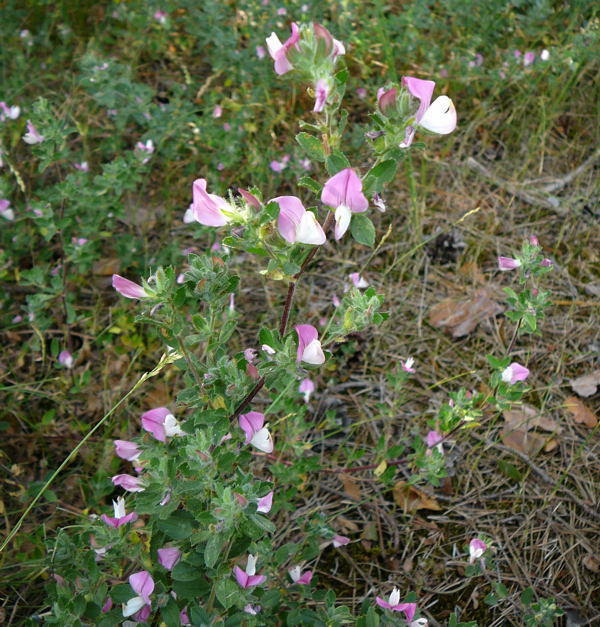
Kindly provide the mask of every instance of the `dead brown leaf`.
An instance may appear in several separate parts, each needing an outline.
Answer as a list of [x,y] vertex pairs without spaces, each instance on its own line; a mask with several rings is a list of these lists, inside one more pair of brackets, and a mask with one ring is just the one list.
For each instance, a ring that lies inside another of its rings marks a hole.
[[398,481],[393,488],[393,495],[395,503],[402,508],[406,512],[413,513],[421,509],[427,509],[440,512],[442,508],[434,497],[431,497],[417,488],[403,481]]
[[589,374],[578,377],[569,381],[570,385],[574,392],[580,396],[587,397],[591,396],[596,393],[597,390],[600,385],[600,369],[594,371]]
[[354,500],[360,501],[362,499],[362,495],[360,487],[357,481],[352,478],[350,474],[343,473],[339,475],[341,480],[343,484],[344,493],[350,498]]
[[595,573],[600,572],[600,559],[596,556],[591,553],[585,556],[582,561],[583,565],[589,570]]
[[538,453],[545,446],[547,438],[534,432],[525,431],[520,429],[512,429],[507,423],[501,433],[501,438],[505,446],[522,453],[528,456],[532,456]]
[[432,326],[442,329],[456,338],[462,337],[472,332],[482,320],[494,317],[503,312],[504,308],[493,297],[496,293],[488,287],[476,290],[469,298],[460,300],[448,298],[433,306],[429,312],[429,321]]
[[595,413],[589,408],[579,399],[573,396],[566,399],[564,405],[566,409],[570,412],[574,421],[579,424],[584,424],[586,427],[593,428],[598,424],[598,419]]
[[120,268],[120,260],[117,258],[111,258],[109,257],[98,260],[93,266],[93,272],[95,275],[106,276],[111,276],[111,275],[119,272]]
[[504,412],[503,415],[508,427],[515,430],[529,431],[533,428],[539,428],[546,431],[554,433],[561,433],[562,427],[554,420],[541,414],[539,410],[531,405],[524,404],[519,407]]
[[336,521],[341,528],[341,530],[347,533],[350,532],[355,533],[359,531],[359,526],[353,521],[346,518],[342,516],[338,516]]

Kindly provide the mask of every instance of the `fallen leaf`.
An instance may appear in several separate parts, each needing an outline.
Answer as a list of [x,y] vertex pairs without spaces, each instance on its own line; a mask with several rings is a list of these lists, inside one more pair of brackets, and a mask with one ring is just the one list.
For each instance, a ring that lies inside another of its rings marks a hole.
[[95,275],[108,276],[119,272],[120,268],[120,260],[117,258],[112,258],[108,257],[99,260],[93,264],[93,272]]
[[493,298],[496,292],[487,287],[476,290],[468,299],[459,300],[448,298],[433,306],[429,312],[429,321],[432,326],[439,328],[451,334],[454,339],[470,334],[484,319],[492,318],[503,312],[504,308]]
[[511,429],[528,431],[534,428],[539,428],[546,431],[554,433],[561,433],[562,427],[553,419],[542,415],[538,409],[530,405],[524,404],[519,407],[504,412],[503,416],[507,424]]
[[347,533],[351,532],[354,533],[359,531],[359,526],[353,521],[346,518],[342,516],[338,516],[336,520],[337,524],[340,526],[342,531]]
[[592,373],[578,377],[569,381],[570,385],[574,392],[580,396],[587,397],[591,396],[596,393],[597,390],[600,385],[600,370],[594,370]]
[[354,500],[360,501],[362,498],[361,490],[359,485],[349,474],[343,473],[339,475],[343,485],[344,493],[350,498]]
[[594,412],[589,408],[579,399],[573,396],[566,399],[564,405],[566,409],[570,412],[574,421],[579,424],[583,424],[590,428],[594,428],[598,423],[598,419]]
[[375,521],[369,521],[365,526],[361,534],[360,538],[367,540],[376,541],[378,538],[377,527]]
[[434,497],[431,497],[414,486],[402,481],[398,481],[393,488],[393,495],[395,503],[401,507],[406,512],[413,513],[421,509],[427,509],[440,512],[442,508]]
[[547,438],[534,432],[525,431],[520,429],[512,429],[507,423],[501,433],[501,438],[505,446],[529,456],[533,456],[539,452],[545,446]]
[[591,553],[585,556],[582,561],[583,565],[589,570],[595,573],[600,572],[600,559]]

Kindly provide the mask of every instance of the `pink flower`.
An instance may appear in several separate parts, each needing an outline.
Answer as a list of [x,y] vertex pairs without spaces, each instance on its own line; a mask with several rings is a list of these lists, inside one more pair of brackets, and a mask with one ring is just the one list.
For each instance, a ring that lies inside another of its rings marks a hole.
[[146,163],[150,160],[150,156],[155,150],[155,148],[152,139],[148,139],[145,143],[143,142],[137,142],[135,146],[136,150],[147,155],[147,156],[142,159],[142,163]]
[[428,448],[432,448],[437,445],[443,441],[443,436],[436,430],[432,430],[427,433],[426,439],[426,443]]
[[190,626],[191,624],[189,617],[187,613],[187,608],[183,608],[185,609],[182,609],[179,615],[180,625],[183,626]]
[[240,587],[246,589],[255,586],[260,585],[266,581],[266,576],[262,575],[256,575],[256,562],[257,558],[255,556],[248,554],[247,563],[245,571],[242,571],[240,567],[236,566],[234,569],[234,574],[237,582]]
[[150,297],[152,294],[140,285],[133,282],[116,274],[112,274],[112,285],[114,289],[127,298],[136,299],[141,299]]
[[220,105],[216,105],[213,110],[213,112],[212,114],[214,118],[219,118],[222,116],[223,110],[221,106]]
[[313,575],[312,571],[308,570],[302,573],[300,565],[288,569],[288,573],[293,582],[302,585],[306,585],[310,584]]
[[264,513],[269,513],[272,507],[274,491],[270,491],[267,495],[258,499],[257,504],[257,512]]
[[406,372],[411,373],[415,373],[416,371],[413,367],[415,361],[414,358],[410,357],[405,361],[401,361],[401,368]]
[[398,91],[395,87],[387,90],[380,88],[377,94],[378,105],[382,113],[386,114],[386,111],[392,107],[396,105],[396,99]]
[[257,197],[246,190],[238,187],[238,191],[243,198],[247,204],[253,208],[258,210],[262,208],[262,203]]
[[159,563],[166,569],[170,571],[181,558],[181,552],[179,549],[172,547],[165,547],[157,550],[158,558]]
[[110,526],[117,528],[133,521],[137,520],[137,513],[133,512],[126,514],[124,497],[118,497],[117,500],[113,502],[114,517],[110,517],[105,514],[101,514],[101,520]]
[[338,296],[334,294],[332,297],[332,302],[333,306],[337,308],[338,307],[341,305],[341,302]]
[[286,42],[282,44],[277,35],[273,32],[266,40],[268,50],[270,55],[275,61],[274,66],[275,70],[278,75],[282,75],[292,70],[293,66],[286,56],[292,47],[299,51],[298,43],[300,38],[300,33],[297,24],[291,23],[291,35]]
[[363,212],[368,209],[368,201],[362,192],[362,182],[353,169],[347,168],[332,176],[325,184],[321,196],[321,202],[335,210],[335,239],[338,240],[342,237],[348,228],[351,220],[351,214]]
[[544,267],[552,267],[553,265],[552,261],[548,258],[544,258],[540,263],[541,266]]
[[526,68],[528,66],[534,63],[535,57],[536,56],[534,52],[529,51],[524,54],[523,59],[523,63]]
[[141,421],[143,429],[149,432],[158,440],[165,443],[167,437],[180,436],[185,435],[178,422],[168,409],[164,407],[160,407],[145,412],[141,417]]
[[244,357],[248,363],[253,363],[254,359],[256,358],[257,354],[256,350],[250,348],[243,350]]
[[500,271],[509,271],[517,268],[521,266],[521,261],[518,259],[516,259],[500,256],[498,258],[498,267]]
[[153,18],[162,24],[165,24],[167,19],[168,15],[166,12],[159,10],[153,14]]
[[227,213],[231,212],[232,208],[226,200],[221,197],[206,192],[206,179],[196,179],[193,183],[193,201],[188,210],[189,214],[198,222],[206,226],[218,227],[226,224],[231,220]]
[[319,365],[323,364],[325,360],[325,356],[322,349],[320,341],[318,339],[318,331],[313,325],[297,325],[295,329],[298,335],[297,362],[305,362],[314,365]]
[[262,46],[256,46],[256,57],[257,55],[258,59],[262,59],[265,57],[266,53],[266,51],[264,47]]
[[367,97],[368,93],[366,88],[362,87],[358,87],[356,90],[356,94],[358,98],[363,99]]
[[269,355],[274,355],[276,352],[272,347],[266,344],[263,344],[261,347],[262,350]]
[[128,441],[118,440],[114,440],[115,447],[115,451],[117,455],[121,458],[130,461],[134,461],[138,459],[141,454],[141,451],[136,443]]
[[520,50],[516,49],[513,52],[514,57],[517,59],[521,56],[522,52]]
[[516,362],[514,362],[506,368],[502,373],[501,377],[503,381],[512,385],[517,382],[523,381],[529,376],[530,372],[527,368],[521,365]]
[[[151,605],[150,596],[154,590],[154,581],[148,571],[140,571],[129,576],[129,584],[137,595],[123,605],[123,616],[128,617],[141,611],[146,606],[149,610]],[[149,611],[148,612],[143,620],[149,616]]]
[[304,399],[305,403],[308,403],[315,389],[315,386],[312,380],[308,378],[304,378],[300,383],[298,391],[304,395]]
[[539,245],[539,241],[537,237],[538,236],[532,235],[529,237],[529,241],[530,245],[538,247]]
[[250,444],[262,451],[267,453],[271,453],[274,447],[272,438],[268,429],[264,424],[264,414],[257,412],[247,412],[249,413],[240,415],[239,420],[239,425],[246,435],[245,444]]
[[335,534],[332,540],[332,543],[335,548],[340,548],[338,547],[344,546],[350,543],[350,538],[349,538],[345,536]]
[[358,273],[351,273],[349,276],[354,286],[358,289],[363,289],[368,287],[369,283]]
[[112,609],[113,603],[111,598],[109,597],[108,596],[104,604],[101,609],[102,614],[103,613],[107,613]]
[[312,112],[322,112],[326,102],[329,91],[329,86],[326,80],[322,79],[319,79],[316,84],[315,89],[315,104]]
[[481,558],[487,549],[487,545],[481,539],[475,538],[470,541],[469,546],[469,562],[472,563],[477,559]]
[[128,474],[120,474],[112,477],[112,481],[115,486],[121,487],[125,490],[131,492],[141,492],[145,490],[143,482],[138,478]]
[[88,172],[89,170],[89,166],[87,161],[81,161],[83,162],[73,164],[74,168],[83,172]]
[[281,196],[273,199],[271,202],[276,202],[280,208],[277,224],[279,232],[284,239],[291,243],[300,243],[314,245],[322,245],[326,240],[326,236],[321,226],[312,212],[306,210],[300,200],[294,196]]
[[286,163],[275,160],[274,160],[270,162],[270,168],[275,172],[279,173],[283,171],[286,167]]
[[39,133],[36,128],[31,122],[30,120],[27,120],[27,133],[23,137],[23,141],[31,145],[43,142],[45,137]]
[[74,361],[72,354],[67,350],[62,350],[58,356],[58,360],[60,364],[64,367],[69,369],[73,367]]

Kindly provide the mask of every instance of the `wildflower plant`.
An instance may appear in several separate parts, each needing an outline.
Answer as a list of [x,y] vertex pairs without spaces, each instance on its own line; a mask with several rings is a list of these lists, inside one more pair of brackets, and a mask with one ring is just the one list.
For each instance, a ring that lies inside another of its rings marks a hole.
[[[50,554],[53,580],[49,585],[53,605],[47,624],[120,624],[125,620],[172,625],[235,624],[379,624],[380,615],[390,624],[427,625],[414,596],[394,588],[369,601],[358,618],[329,591],[319,591],[318,559],[324,550],[343,550],[349,542],[321,512],[300,522],[297,540],[277,547],[278,513],[289,508],[287,489],[299,484],[301,475],[318,470],[318,457],[312,455],[304,409],[315,389],[311,377],[330,362],[350,335],[386,320],[383,297],[357,273],[328,323],[319,331],[294,304],[295,292],[311,262],[349,234],[358,244],[374,247],[377,232],[369,216],[373,206],[382,205],[381,195],[417,135],[451,133],[458,122],[453,102],[444,94],[432,102],[435,82],[407,76],[380,91],[368,136],[372,143],[371,168],[352,163],[342,148],[348,113],[341,108],[349,74],[344,63],[345,47],[322,24],[293,25],[284,43],[274,33],[265,40],[276,74],[303,86],[314,101],[311,122],[303,122],[295,140],[311,161],[322,167],[297,180],[303,197],[287,195],[264,196],[259,187],[218,193],[205,177],[190,181],[190,206],[181,216],[183,223],[214,231],[221,244],[203,254],[189,254],[185,271],[160,266],[150,277],[112,275],[112,285],[121,296],[136,301],[139,322],[155,328],[170,362],[183,372],[183,386],[169,407],[149,407],[139,415],[136,437],[114,441],[114,454],[123,461],[121,471],[111,479],[117,495],[111,512],[91,512],[78,522],[79,547],[64,529],[57,535]],[[445,443],[462,428],[477,425],[486,407],[520,400],[528,368],[511,360],[511,344],[504,359],[491,358],[490,394],[455,391],[428,426],[429,433],[415,440],[407,460],[415,472],[414,481],[426,479],[435,485],[446,475]],[[252,325],[235,306],[241,279],[232,271],[231,252],[255,260],[260,276],[282,292],[280,316],[253,329],[255,343],[240,349],[237,340],[238,327]],[[532,288],[524,296],[507,292],[518,332],[534,332],[547,300]],[[548,271],[537,243],[527,243],[515,267],[526,281]],[[158,145],[149,138],[140,139],[123,164],[140,176]],[[377,477],[390,482],[395,472],[393,461],[409,444],[386,449],[382,442]],[[390,377],[398,387],[418,371],[418,363],[408,357]],[[60,134],[50,123],[37,150],[54,150]],[[484,541],[478,540],[470,553],[482,562]],[[87,87],[95,74],[103,72],[102,65],[90,64]],[[72,177],[88,176],[82,167]]]

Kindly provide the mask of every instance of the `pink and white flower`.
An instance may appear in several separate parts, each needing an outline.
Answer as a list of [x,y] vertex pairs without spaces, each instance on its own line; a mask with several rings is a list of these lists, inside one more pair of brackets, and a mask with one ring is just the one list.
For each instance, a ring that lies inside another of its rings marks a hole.
[[380,597],[376,597],[376,602],[380,607],[394,611],[399,611],[404,612],[407,622],[410,622],[414,616],[416,609],[416,603],[400,603],[400,592],[395,586],[389,596],[387,601]]
[[27,133],[23,137],[23,141],[31,145],[40,143],[44,141],[45,137],[41,135],[31,121],[27,119]]
[[149,617],[149,612],[151,605],[150,596],[154,590],[154,581],[148,571],[142,571],[132,574],[129,578],[129,584],[137,595],[126,602],[122,607],[122,612],[124,617],[129,617],[139,612],[147,607],[147,615],[144,611],[145,618]]
[[321,226],[312,212],[306,210],[301,201],[296,196],[282,196],[274,198],[271,202],[277,203],[280,208],[277,224],[279,232],[284,239],[291,243],[300,243],[314,245],[322,245],[326,240],[325,234]]
[[125,501],[122,497],[118,497],[117,500],[113,502],[114,517],[110,517],[105,514],[101,514],[101,520],[108,525],[113,527],[116,529],[130,522],[137,520],[137,513],[133,512],[127,514],[125,508]]
[[315,86],[315,104],[312,112],[322,112],[324,108],[330,89],[328,84],[325,79],[319,79]]
[[355,288],[360,289],[366,289],[369,285],[368,281],[358,273],[356,272],[350,274],[349,277],[353,284]]
[[332,176],[325,184],[321,196],[321,201],[335,211],[335,239],[338,240],[344,235],[350,224],[352,213],[358,213],[365,212],[368,208],[368,201],[362,192],[362,182],[358,176],[352,168],[347,168]]
[[184,222],[190,223],[194,220],[206,226],[219,227],[228,223],[231,219],[233,208],[224,198],[216,195],[207,193],[206,189],[207,185],[206,179],[196,179],[193,183],[193,200],[184,217]]
[[130,461],[136,461],[140,456],[142,451],[141,451],[136,443],[128,441],[118,440],[114,440],[116,455],[123,459]]
[[264,496],[258,499],[257,502],[257,512],[264,513],[269,513],[272,507],[274,494],[274,491],[271,491]]
[[335,534],[332,540],[332,544],[334,548],[338,548],[342,546],[344,546],[350,543],[350,538],[341,535]]
[[59,364],[68,369],[72,368],[74,364],[74,360],[72,354],[67,350],[62,350],[58,356],[58,360]]
[[0,199],[0,215],[5,219],[9,221],[13,221],[15,216],[14,212],[12,208],[10,208],[10,201],[7,199]]
[[[402,83],[408,90],[411,95],[419,100],[419,107],[415,115],[415,124],[437,134],[448,134],[456,128],[457,120],[456,110],[451,99],[446,96],[440,96],[431,104],[431,100],[436,82],[412,77],[402,77]],[[409,125],[406,130],[405,140],[399,146],[403,148],[410,146],[414,137],[415,129]]]
[[469,544],[469,563],[472,563],[476,560],[481,558],[487,549],[487,544],[478,538],[473,538]]
[[131,492],[141,492],[145,490],[145,486],[142,480],[137,477],[127,474],[119,474],[114,476],[113,476],[111,480],[114,485],[121,487],[125,490]]
[[513,385],[514,383],[526,380],[530,373],[530,370],[516,362],[513,362],[503,371],[501,377],[503,382]]
[[89,165],[87,161],[83,161],[79,163],[74,163],[73,166],[76,169],[83,172],[89,172]]
[[308,378],[304,378],[301,382],[298,389],[299,392],[304,395],[304,399],[305,403],[308,403],[315,389],[315,385],[313,381]]
[[150,155],[154,153],[155,149],[154,144],[152,139],[148,139],[145,143],[140,141],[136,143],[135,148],[137,151],[143,154],[148,155],[142,159],[142,163],[146,163],[150,160]]
[[0,117],[0,121],[4,121],[5,119],[9,119],[14,120],[18,118],[21,111],[19,106],[8,106],[4,101],[0,101],[0,111],[1,109]]
[[498,267],[500,271],[508,271],[513,270],[521,266],[522,262],[518,259],[500,256],[497,258],[498,262]]
[[297,333],[298,337],[297,362],[303,362],[315,365],[320,365],[324,363],[325,357],[318,336],[318,331],[313,325],[297,325],[295,329]]
[[310,584],[313,574],[313,572],[309,570],[302,572],[301,567],[298,565],[289,569],[288,573],[290,577],[294,583],[302,585],[306,585]]
[[167,437],[181,436],[185,435],[178,422],[168,408],[160,407],[145,412],[141,417],[141,421],[143,429],[149,432],[158,440],[165,443]]
[[288,52],[293,48],[299,50],[300,31],[296,23],[291,23],[291,35],[283,45],[277,35],[273,32],[266,40],[266,42],[270,56],[274,59],[274,67],[277,74],[282,75],[292,70],[293,66],[287,57]]
[[415,361],[413,357],[409,357],[406,361],[401,361],[401,368],[406,372],[410,373],[414,373],[416,372],[415,368],[413,368]]
[[240,428],[245,432],[245,444],[250,444],[265,453],[271,453],[274,448],[272,437],[268,429],[264,424],[264,414],[257,412],[250,412],[240,415],[239,420]]
[[249,554],[247,560],[247,564],[244,572],[239,566],[235,566],[234,573],[236,580],[239,586],[244,589],[260,585],[266,581],[266,576],[262,575],[256,575],[256,564],[257,558],[254,556]]

